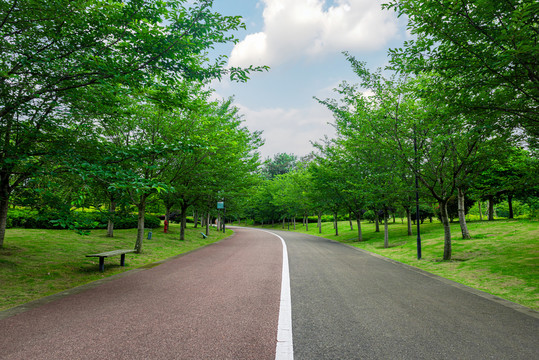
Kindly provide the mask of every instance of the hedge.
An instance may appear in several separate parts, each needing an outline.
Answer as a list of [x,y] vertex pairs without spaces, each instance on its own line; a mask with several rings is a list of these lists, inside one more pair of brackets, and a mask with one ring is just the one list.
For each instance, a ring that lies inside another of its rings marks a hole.
[[[80,229],[103,229],[107,228],[108,218],[108,214],[99,212],[81,212],[75,211],[68,214],[62,214],[58,212],[39,213],[37,210],[9,209],[7,219],[7,228],[21,228],[44,229],[63,229],[70,225],[74,225]],[[116,214],[114,221],[114,229],[124,229],[137,228],[138,224],[138,220],[137,215],[129,214]],[[157,216],[149,215],[145,215],[145,228],[156,228],[161,226],[161,221]]]

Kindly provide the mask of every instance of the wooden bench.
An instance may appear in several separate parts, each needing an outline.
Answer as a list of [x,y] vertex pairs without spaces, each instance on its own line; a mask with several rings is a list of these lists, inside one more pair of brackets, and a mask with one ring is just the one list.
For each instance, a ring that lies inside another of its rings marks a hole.
[[131,253],[136,252],[136,250],[124,249],[120,250],[116,250],[105,252],[94,254],[89,254],[85,256],[88,257],[99,257],[99,268],[100,272],[104,272],[104,258],[109,257],[120,255],[121,255],[121,266],[125,266],[125,254],[127,253]]

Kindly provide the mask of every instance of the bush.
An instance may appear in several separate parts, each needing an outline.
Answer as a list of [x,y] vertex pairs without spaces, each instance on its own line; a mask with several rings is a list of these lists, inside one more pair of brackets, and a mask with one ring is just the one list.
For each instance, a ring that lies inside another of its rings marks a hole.
[[[530,209],[529,205],[521,202],[517,200],[513,200],[512,204],[513,206],[513,213],[514,217],[524,216],[530,214]],[[507,201],[504,201],[496,205],[497,216],[509,218],[509,205]]]
[[[69,213],[51,212],[39,213],[33,210],[10,209],[8,215],[7,228],[14,228],[53,229],[73,228],[86,230],[93,229],[106,229],[108,221],[108,213],[94,212],[84,212],[74,211]],[[114,225],[115,229],[126,229],[137,228],[138,224],[138,219],[137,215],[129,214],[115,214]],[[156,228],[161,226],[161,221],[157,216],[149,215],[145,215],[145,228]]]
[[368,210],[363,214],[362,219],[366,220],[370,222],[374,222],[375,220],[375,214],[373,210]]

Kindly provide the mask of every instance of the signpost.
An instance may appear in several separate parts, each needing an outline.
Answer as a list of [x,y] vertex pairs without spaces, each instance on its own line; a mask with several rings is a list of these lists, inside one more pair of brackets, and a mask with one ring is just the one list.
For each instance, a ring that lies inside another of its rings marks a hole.
[[[225,230],[225,223],[226,209],[224,203],[224,201],[221,201],[217,202],[217,209],[220,210],[222,209],[223,211],[222,226],[222,230],[224,234]],[[219,223],[219,226],[221,226],[221,220]]]

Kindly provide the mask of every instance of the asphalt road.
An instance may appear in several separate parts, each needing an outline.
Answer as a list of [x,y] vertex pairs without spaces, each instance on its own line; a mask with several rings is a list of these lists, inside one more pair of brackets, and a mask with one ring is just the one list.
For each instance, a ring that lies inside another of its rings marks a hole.
[[295,359],[472,359],[539,359],[539,320],[537,316],[530,315],[486,298],[453,283],[371,255],[348,246],[317,237],[287,232],[276,232],[284,238],[288,248],[291,283],[293,345]]
[[[152,268],[130,272],[125,276],[83,288],[49,302],[22,308],[18,311],[0,313],[0,359],[199,359],[275,359],[277,335],[281,330],[279,311],[283,309],[282,300],[283,248],[280,238],[265,232],[239,228],[231,238]],[[286,244],[290,274],[293,355],[296,360],[373,359],[539,359],[539,317],[537,313],[411,268],[326,239],[289,232],[277,232]],[[281,359],[293,360],[284,351]]]

